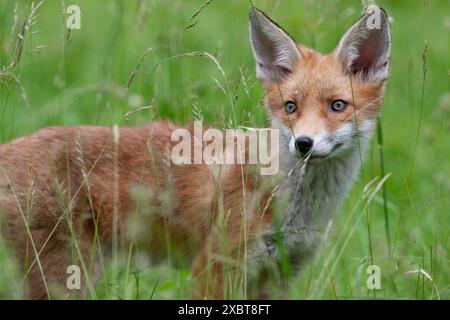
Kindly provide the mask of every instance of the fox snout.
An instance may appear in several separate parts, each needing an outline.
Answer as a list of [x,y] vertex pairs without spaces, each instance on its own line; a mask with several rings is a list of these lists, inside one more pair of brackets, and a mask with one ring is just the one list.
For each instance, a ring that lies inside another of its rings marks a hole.
[[[316,133],[305,133],[299,134],[291,133],[289,144],[289,151],[298,157],[312,159],[325,159],[336,155],[357,145],[356,141],[357,133],[358,132],[362,135],[370,134],[371,130],[373,126],[362,125],[360,129],[357,130],[353,122],[348,122],[332,132],[323,129]],[[365,123],[369,124],[367,120]]]
[[341,143],[337,141],[334,141],[333,137],[323,132],[317,134],[305,134],[297,135],[293,134],[290,139],[289,146],[289,151],[294,155],[298,157],[307,158],[324,158],[330,155],[335,149],[335,145],[340,145]]

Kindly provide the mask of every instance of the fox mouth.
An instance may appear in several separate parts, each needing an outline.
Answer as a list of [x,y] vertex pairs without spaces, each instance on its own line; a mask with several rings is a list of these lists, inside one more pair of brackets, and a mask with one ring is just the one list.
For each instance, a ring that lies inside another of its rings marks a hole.
[[314,161],[314,162],[318,161],[323,160],[330,157],[335,151],[341,147],[342,147],[343,143],[338,143],[334,145],[330,152],[324,155],[306,154],[303,158],[304,160],[309,161]]

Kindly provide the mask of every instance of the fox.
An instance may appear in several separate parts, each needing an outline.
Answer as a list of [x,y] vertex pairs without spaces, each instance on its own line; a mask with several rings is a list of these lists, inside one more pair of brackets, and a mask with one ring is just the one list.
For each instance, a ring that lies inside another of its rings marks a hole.
[[[74,291],[67,288],[67,266],[76,265],[81,267],[81,289],[75,294],[75,298],[84,298],[100,274],[101,257],[113,248],[130,244],[130,223],[135,215],[146,218],[138,222],[141,236],[134,239],[133,247],[138,246],[156,261],[167,256],[168,249],[178,252],[191,268],[192,299],[228,299],[241,288],[245,297],[267,297],[266,284],[272,274],[279,274],[283,285],[309,262],[322,242],[327,229],[358,175],[362,160],[370,145],[381,106],[389,73],[391,42],[388,14],[381,8],[374,13],[367,11],[345,33],[333,51],[323,54],[296,42],[288,33],[259,9],[252,7],[249,11],[249,29],[250,43],[256,64],[256,75],[264,89],[264,101],[272,129],[279,131],[279,180],[263,177],[246,164],[226,164],[219,166],[207,163],[172,164],[169,151],[175,146],[171,133],[182,127],[164,119],[143,126],[123,127],[80,126],[76,127],[50,127],[0,145],[0,206],[2,234],[11,246],[24,273],[24,292],[28,299],[50,299],[59,291],[63,298],[74,297]],[[283,258],[292,265],[291,272],[283,271]],[[186,125],[191,133],[193,125]]]

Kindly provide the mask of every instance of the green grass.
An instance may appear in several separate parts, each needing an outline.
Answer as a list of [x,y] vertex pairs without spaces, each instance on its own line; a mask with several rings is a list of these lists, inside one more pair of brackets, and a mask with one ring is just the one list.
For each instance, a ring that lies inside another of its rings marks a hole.
[[[250,2],[217,0],[210,3],[203,1],[48,1],[43,4],[26,34],[21,56],[17,55],[16,41],[32,1],[0,1],[0,65],[5,68],[18,57],[15,67],[2,69],[0,81],[0,142],[5,142],[47,126],[90,124],[111,126],[116,124],[121,126],[147,123],[155,118],[166,117],[176,122],[185,123],[201,116],[205,121],[221,127],[228,123],[250,126],[267,126],[265,109],[261,106],[262,86],[255,80],[253,59],[248,41],[247,18]],[[391,74],[380,119],[380,127],[364,165],[364,169],[333,223],[326,242],[314,261],[291,283],[287,297],[293,299],[347,299],[360,298],[427,299],[450,299],[450,121],[449,54],[450,6],[447,0],[405,0],[389,1],[377,1],[394,19],[391,27],[393,43]],[[361,1],[254,1],[254,5],[264,10],[300,42],[324,52],[332,50],[344,32],[361,15]],[[106,264],[106,273],[95,287],[96,298],[134,298],[145,299],[188,298],[191,281],[188,267],[174,268],[165,263],[156,266],[148,265],[145,256],[130,263],[119,258],[118,266]],[[8,248],[0,240],[0,298],[19,298],[17,287],[20,281]],[[79,4],[81,11],[81,30],[66,31],[61,13],[64,4]],[[372,263],[380,266],[382,274],[381,289],[374,292],[366,288],[366,267]],[[378,190],[368,202],[362,197],[365,185],[377,178]],[[227,79],[213,60],[204,55],[184,55],[193,52],[209,52],[220,64]],[[420,273],[408,273],[422,268],[430,275],[432,282]],[[272,289],[272,298],[280,297],[277,288]],[[384,185],[378,184],[385,175],[389,175]],[[137,71],[129,84],[133,69]],[[427,43],[426,59],[422,56]],[[155,105],[150,109],[141,107]]]

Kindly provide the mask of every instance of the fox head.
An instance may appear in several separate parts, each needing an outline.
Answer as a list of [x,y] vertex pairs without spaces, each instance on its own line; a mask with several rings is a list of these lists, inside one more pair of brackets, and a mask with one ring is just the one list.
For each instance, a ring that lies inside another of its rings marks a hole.
[[388,77],[391,41],[388,18],[384,10],[377,7],[373,13],[366,13],[346,32],[334,51],[325,55],[297,43],[279,26],[259,10],[252,8],[249,13],[250,27],[250,40],[256,62],[257,77],[261,80],[265,88],[265,99],[274,127],[280,129],[280,133],[288,145],[289,150],[292,154],[306,158],[314,163],[338,156],[358,147],[358,139],[364,142],[369,140],[375,127],[377,114],[381,105],[385,82]]

